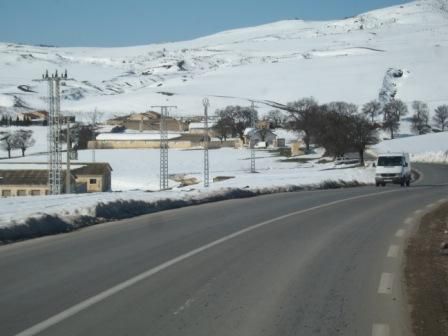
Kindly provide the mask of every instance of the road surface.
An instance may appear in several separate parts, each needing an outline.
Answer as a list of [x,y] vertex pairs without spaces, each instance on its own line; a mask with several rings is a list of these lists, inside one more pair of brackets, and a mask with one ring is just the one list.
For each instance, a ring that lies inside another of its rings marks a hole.
[[245,335],[376,335],[409,335],[409,323],[401,275],[403,246],[417,219],[422,213],[448,196],[448,166],[418,165],[423,174],[421,180],[409,189],[391,185],[385,188],[366,187],[338,190],[288,193],[215,203],[164,212],[97,226],[67,234],[38,239],[0,247],[0,335],[108,335],[190,335],[194,336]]

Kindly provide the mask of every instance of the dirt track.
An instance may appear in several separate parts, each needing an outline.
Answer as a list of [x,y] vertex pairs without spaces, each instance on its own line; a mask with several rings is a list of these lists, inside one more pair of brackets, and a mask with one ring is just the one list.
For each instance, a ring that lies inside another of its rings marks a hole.
[[405,274],[409,298],[411,306],[411,314],[414,332],[415,336],[439,336],[448,335],[448,256],[440,254],[440,246],[443,241],[448,241],[448,202],[434,211],[424,216],[417,231],[411,239],[406,250],[406,261]]

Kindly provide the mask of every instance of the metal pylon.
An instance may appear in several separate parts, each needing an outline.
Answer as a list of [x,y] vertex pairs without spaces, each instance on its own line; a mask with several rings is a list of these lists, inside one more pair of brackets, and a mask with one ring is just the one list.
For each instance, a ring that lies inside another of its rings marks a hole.
[[62,120],[60,108],[60,82],[63,80],[68,80],[66,72],[59,76],[57,71],[50,76],[47,71],[38,81],[45,81],[48,83],[49,99],[48,97],[49,105],[48,128],[47,140],[48,142],[48,187],[50,195],[58,195],[62,193],[62,162],[61,139],[61,122]]
[[169,188],[168,181],[169,173],[168,158],[169,160],[168,152],[169,148],[168,139],[168,133],[167,122],[168,112],[170,108],[177,108],[177,106],[152,106],[152,108],[156,108],[156,107],[161,109],[160,120],[160,190],[166,190]]
[[168,190],[168,173],[169,169],[168,164],[168,135],[166,122],[166,118],[168,114],[168,110],[166,106],[161,108],[160,132],[160,190]]
[[208,109],[210,105],[208,97],[203,99],[204,113],[204,137],[203,141],[204,151],[204,187],[209,187],[210,180],[209,171],[209,134],[208,113]]
[[252,135],[250,138],[250,145],[249,143],[251,150],[251,173],[256,173],[256,158],[255,143],[254,139],[253,139],[256,132],[256,123],[255,118],[256,120],[256,113],[255,106],[254,102],[252,102],[251,109],[251,121]]

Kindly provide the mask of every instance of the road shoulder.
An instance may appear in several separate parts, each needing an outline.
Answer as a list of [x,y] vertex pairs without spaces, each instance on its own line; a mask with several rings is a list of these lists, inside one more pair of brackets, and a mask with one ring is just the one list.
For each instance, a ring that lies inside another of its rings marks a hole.
[[448,329],[448,255],[443,255],[440,249],[443,242],[448,240],[448,203],[445,203],[427,214],[422,218],[419,226],[410,240],[406,250],[405,278],[411,311],[411,315],[413,331],[415,336],[434,336],[444,335]]

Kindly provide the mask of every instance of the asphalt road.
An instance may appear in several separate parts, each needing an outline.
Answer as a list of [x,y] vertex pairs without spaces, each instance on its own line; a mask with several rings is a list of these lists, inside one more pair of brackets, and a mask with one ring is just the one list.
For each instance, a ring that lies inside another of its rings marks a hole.
[[338,190],[291,193],[228,201],[180,209],[97,226],[72,233],[0,247],[0,335],[195,335],[306,335],[409,335],[406,299],[401,278],[403,246],[417,219],[430,205],[448,197],[448,166],[418,165],[423,179],[409,188],[390,186],[383,188],[368,187]]

